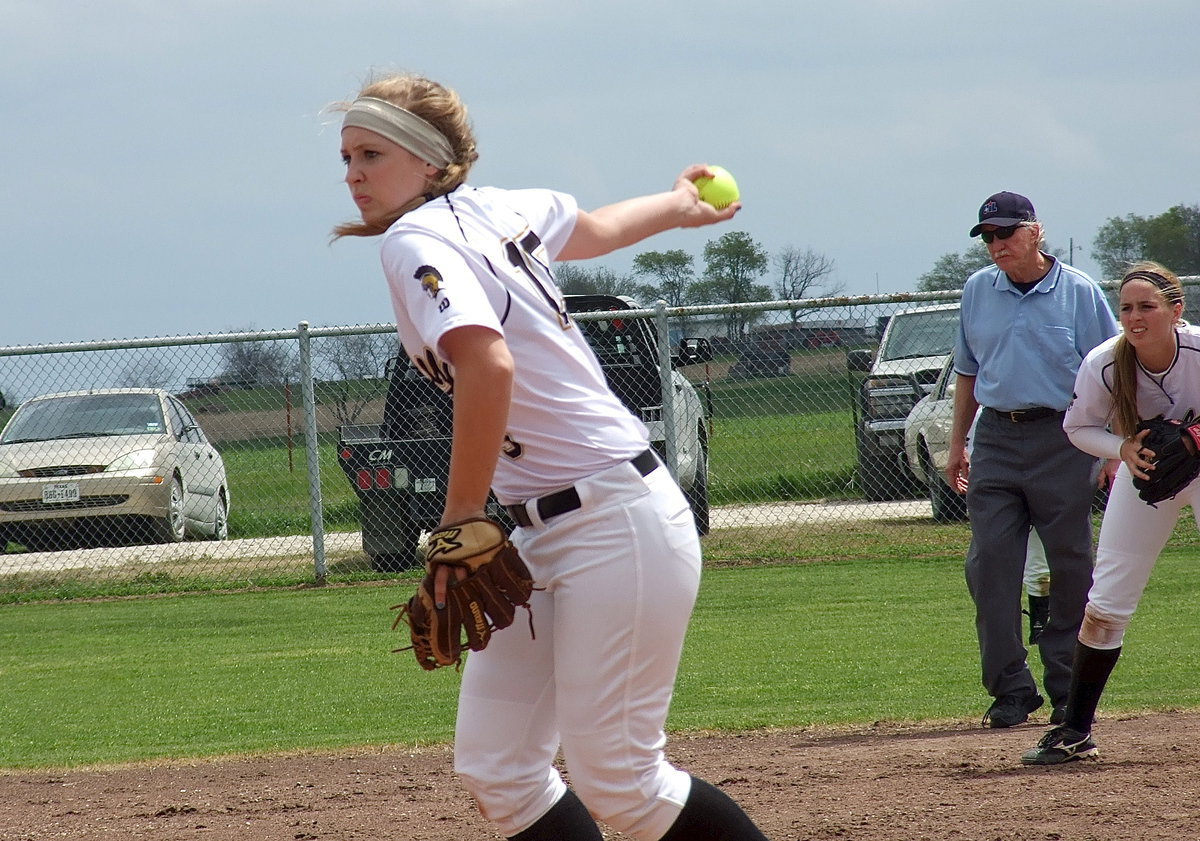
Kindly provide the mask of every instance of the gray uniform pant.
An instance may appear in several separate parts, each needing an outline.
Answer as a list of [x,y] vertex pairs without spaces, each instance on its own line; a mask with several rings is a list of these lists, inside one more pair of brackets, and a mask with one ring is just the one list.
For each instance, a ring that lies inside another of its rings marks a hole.
[[1032,694],[1037,686],[1027,664],[1021,616],[1023,574],[1030,526],[1036,527],[1050,563],[1050,619],[1038,642],[1044,673],[1044,688],[1054,706],[1066,702],[1076,641],[1092,577],[1092,530],[1090,510],[1095,491],[1097,459],[1073,447],[1063,430],[1061,414],[1030,422],[1016,423],[984,410],[976,427],[970,468],[967,506],[972,528],[972,539],[966,561],[966,579],[975,607],[984,689],[994,697]]

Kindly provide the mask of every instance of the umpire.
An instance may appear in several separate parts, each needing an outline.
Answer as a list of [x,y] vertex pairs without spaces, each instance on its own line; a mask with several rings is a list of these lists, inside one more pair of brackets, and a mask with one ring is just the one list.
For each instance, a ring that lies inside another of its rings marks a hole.
[[[966,561],[966,581],[975,605],[983,685],[994,700],[982,719],[991,728],[1007,728],[1021,723],[1044,703],[1027,663],[1020,612],[1023,568],[1030,527],[1034,525],[1046,548],[1051,580],[1049,620],[1038,641],[1044,672],[1044,686],[1053,706],[1052,723],[1064,715],[1075,643],[1091,581],[1092,557],[1091,503],[1094,494],[1097,460],[1070,444],[1062,425],[1080,363],[1091,349],[1118,332],[1117,322],[1100,288],[1089,276],[1043,251],[1044,231],[1028,198],[1004,191],[985,200],[969,236],[982,238],[994,263],[974,273],[964,285],[954,366],[958,376],[947,478],[953,488],[968,477],[967,506],[973,534]],[[966,437],[978,406],[984,407],[977,423],[969,465],[965,448]]]

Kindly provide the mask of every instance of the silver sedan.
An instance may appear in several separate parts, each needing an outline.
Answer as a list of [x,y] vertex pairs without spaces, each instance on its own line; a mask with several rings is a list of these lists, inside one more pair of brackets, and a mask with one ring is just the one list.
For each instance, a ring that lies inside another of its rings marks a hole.
[[10,540],[32,550],[77,545],[84,536],[96,543],[127,542],[131,525],[138,527],[133,534],[155,542],[179,542],[193,535],[218,540],[228,537],[229,491],[224,461],[181,401],[162,390],[125,388],[48,394],[23,402],[0,434],[0,552]]

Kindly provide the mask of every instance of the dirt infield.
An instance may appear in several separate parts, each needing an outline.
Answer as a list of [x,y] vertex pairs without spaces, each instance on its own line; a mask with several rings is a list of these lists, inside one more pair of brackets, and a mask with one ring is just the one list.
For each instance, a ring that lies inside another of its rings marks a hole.
[[[1156,713],[1122,718],[1102,718],[1096,729],[1101,757],[1055,768],[1022,768],[1018,755],[1041,735],[1044,720],[1010,730],[985,731],[966,721],[907,727],[759,732],[729,736],[674,736],[668,749],[677,764],[712,781],[743,803],[774,841],[916,841],[1182,841],[1200,838],[1200,713]],[[453,774],[449,749],[438,747],[415,751],[397,748],[327,754],[241,759],[80,771],[0,773],[0,837],[7,841],[62,839],[234,839],[248,841],[382,841],[493,841],[501,837],[478,815]]]

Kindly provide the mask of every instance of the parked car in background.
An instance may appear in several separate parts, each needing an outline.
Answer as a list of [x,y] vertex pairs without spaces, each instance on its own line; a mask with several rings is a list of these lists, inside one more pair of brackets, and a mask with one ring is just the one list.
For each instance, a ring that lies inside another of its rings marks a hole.
[[791,373],[791,358],[787,350],[756,346],[748,346],[740,352],[738,360],[730,367],[728,375],[731,380],[740,380],[786,376]]
[[[951,356],[946,362],[931,391],[914,405],[905,422],[905,455],[909,468],[928,491],[932,506],[933,518],[939,522],[961,521],[967,518],[965,498],[949,487],[945,474],[950,452],[949,445],[952,430],[955,393],[958,383]],[[1093,512],[1102,513],[1107,503],[1108,489],[1098,487],[1093,503]]]
[[847,356],[848,370],[867,374],[859,385],[855,419],[859,486],[866,498],[875,501],[910,496],[917,492],[918,484],[904,456],[904,423],[916,402],[931,390],[953,348],[959,324],[959,303],[952,303],[900,310],[888,320],[876,352],[852,349]]
[[927,488],[931,502],[934,520],[940,522],[959,521],[967,518],[965,498],[949,486],[945,474],[950,452],[949,446],[953,423],[955,389],[957,384],[957,376],[953,368],[953,357],[948,357],[931,391],[918,401],[907,416],[904,427],[904,450],[909,469],[922,485]]
[[34,551],[87,544],[109,544],[143,536],[153,542],[179,542],[192,535],[221,540],[228,536],[229,492],[224,462],[187,408],[180,400],[161,390],[124,388],[50,394],[23,401],[0,433],[0,552],[10,540]]

